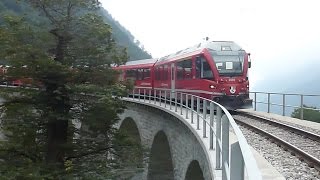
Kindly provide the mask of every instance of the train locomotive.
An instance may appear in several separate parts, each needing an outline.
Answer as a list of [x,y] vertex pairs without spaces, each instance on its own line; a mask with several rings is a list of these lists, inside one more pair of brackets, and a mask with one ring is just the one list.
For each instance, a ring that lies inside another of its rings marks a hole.
[[147,59],[134,61],[130,61],[123,65],[113,68],[120,72],[119,81],[133,80],[135,87],[153,89],[169,89],[173,92],[177,90],[211,99],[230,110],[252,107],[252,99],[249,98],[249,88],[248,69],[251,67],[250,54],[248,53],[235,43],[231,41],[205,41],[194,46],[184,49],[172,54],[156,59]]

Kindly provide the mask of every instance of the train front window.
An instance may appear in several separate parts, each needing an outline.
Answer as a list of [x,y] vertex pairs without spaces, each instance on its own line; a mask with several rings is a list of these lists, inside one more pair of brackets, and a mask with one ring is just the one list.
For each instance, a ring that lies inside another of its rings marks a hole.
[[243,55],[214,55],[213,58],[220,75],[223,76],[233,76],[242,75],[243,71],[244,57]]

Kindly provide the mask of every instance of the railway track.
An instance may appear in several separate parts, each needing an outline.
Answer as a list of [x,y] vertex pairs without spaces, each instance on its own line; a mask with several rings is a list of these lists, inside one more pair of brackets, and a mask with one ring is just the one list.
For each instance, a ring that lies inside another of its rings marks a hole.
[[275,121],[264,118],[246,113],[236,112],[233,116],[236,122],[240,125],[250,129],[266,137],[283,148],[284,150],[292,152],[290,154],[297,156],[301,161],[305,161],[309,166],[314,168],[320,171],[320,135],[295,127]]

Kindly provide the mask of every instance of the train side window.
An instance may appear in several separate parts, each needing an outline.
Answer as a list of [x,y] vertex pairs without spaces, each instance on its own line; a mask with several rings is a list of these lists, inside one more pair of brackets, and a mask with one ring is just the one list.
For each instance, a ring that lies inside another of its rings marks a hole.
[[159,69],[159,73],[160,71],[159,75],[159,77],[160,75],[159,80],[163,80],[164,76],[163,71],[163,66],[160,66]]
[[119,73],[119,81],[124,81],[124,76],[125,74],[123,70],[120,70]]
[[180,63],[179,61],[176,65],[176,69],[177,73],[176,71],[177,77],[176,79],[178,80],[182,80],[183,78],[183,67],[182,60]]
[[160,74],[159,67],[156,67],[155,70],[155,80],[160,80]]
[[168,80],[168,65],[164,65],[163,73],[164,77],[163,75],[163,80]]
[[143,69],[138,69],[137,72],[137,80],[143,80],[144,78]]
[[130,70],[126,70],[126,79],[135,80],[137,79],[137,69],[128,69]]
[[192,79],[192,60],[190,59],[182,61],[181,61],[177,63],[177,78],[178,80],[187,79]]
[[192,60],[185,60],[183,64],[184,74],[184,79],[192,79]]
[[149,79],[150,77],[150,69],[144,69],[144,79]]
[[195,65],[196,71],[196,78],[200,79],[201,75],[201,59],[198,57],[196,57]]
[[201,57],[202,58],[197,58],[196,61],[196,78],[201,79],[213,79],[213,74],[209,64],[205,59]]

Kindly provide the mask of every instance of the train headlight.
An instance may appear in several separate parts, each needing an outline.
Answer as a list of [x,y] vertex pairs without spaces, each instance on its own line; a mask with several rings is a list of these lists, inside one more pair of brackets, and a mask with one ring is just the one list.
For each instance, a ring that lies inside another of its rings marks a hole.
[[210,89],[214,89],[217,88],[213,85],[210,85],[209,87]]
[[249,88],[249,84],[248,83],[247,88]]
[[233,94],[236,92],[236,88],[233,86],[231,86],[230,89],[230,93]]

